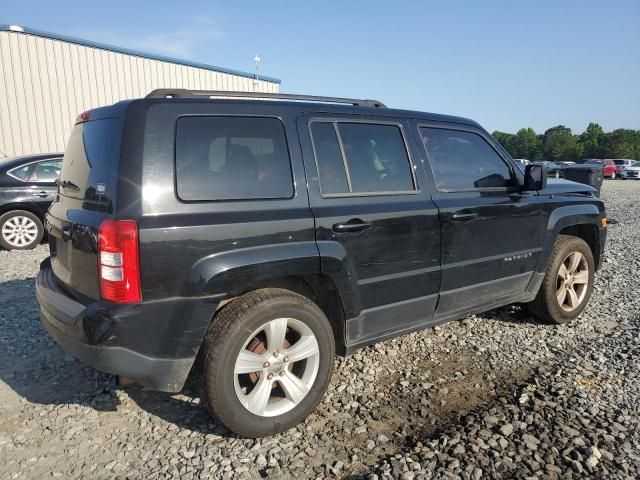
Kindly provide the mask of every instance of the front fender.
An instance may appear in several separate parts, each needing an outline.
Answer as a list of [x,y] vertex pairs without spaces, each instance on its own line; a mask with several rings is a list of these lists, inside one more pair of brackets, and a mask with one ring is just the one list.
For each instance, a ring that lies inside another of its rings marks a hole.
[[543,252],[539,259],[536,270],[540,273],[544,272],[556,240],[561,231],[566,228],[577,225],[593,225],[599,228],[601,225],[601,213],[596,204],[580,204],[559,207],[554,209],[550,214],[543,244]]

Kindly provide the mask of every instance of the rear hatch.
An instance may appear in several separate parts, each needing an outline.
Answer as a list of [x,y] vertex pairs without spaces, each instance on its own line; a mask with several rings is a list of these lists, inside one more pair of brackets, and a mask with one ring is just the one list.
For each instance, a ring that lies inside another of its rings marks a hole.
[[97,235],[99,226],[104,219],[113,215],[117,185],[122,129],[122,109],[115,106],[92,110],[79,116],[70,136],[65,152],[55,201],[51,206],[46,217],[52,268],[58,284],[80,301],[87,302],[100,298],[100,284],[98,270]]

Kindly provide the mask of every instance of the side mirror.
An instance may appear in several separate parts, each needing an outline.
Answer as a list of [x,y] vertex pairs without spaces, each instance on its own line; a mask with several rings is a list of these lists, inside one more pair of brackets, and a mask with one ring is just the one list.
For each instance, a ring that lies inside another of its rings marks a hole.
[[525,166],[524,181],[523,190],[528,191],[541,190],[545,188],[547,184],[547,173],[545,169],[542,165],[531,164]]

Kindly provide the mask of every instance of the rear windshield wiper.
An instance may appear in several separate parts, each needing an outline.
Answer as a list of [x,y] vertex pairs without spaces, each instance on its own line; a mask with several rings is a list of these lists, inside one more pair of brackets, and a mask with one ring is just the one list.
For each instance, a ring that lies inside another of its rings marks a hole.
[[69,188],[78,191],[80,191],[80,187],[79,187],[75,184],[72,182],[67,180],[63,180],[59,185],[64,188]]

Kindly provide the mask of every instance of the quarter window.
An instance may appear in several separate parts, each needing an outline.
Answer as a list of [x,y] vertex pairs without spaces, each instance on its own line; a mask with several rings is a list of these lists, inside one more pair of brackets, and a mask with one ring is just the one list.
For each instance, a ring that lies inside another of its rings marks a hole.
[[26,181],[28,180],[30,172],[33,166],[34,165],[31,164],[15,168],[6,172],[10,175],[19,180]]
[[293,186],[289,156],[283,125],[278,119],[272,118],[238,117],[211,117],[195,116],[180,118],[177,123],[176,144],[176,170],[178,196],[184,200],[194,201],[256,199],[289,198],[293,196]]
[[377,193],[409,192],[415,189],[409,158],[400,127],[396,125],[341,122],[312,122],[311,131],[320,178],[322,194]]
[[428,155],[436,181],[436,185],[439,190],[472,190],[486,188],[501,188],[513,186],[511,172],[507,165],[491,146],[480,136],[474,133],[447,129],[420,127],[420,133]]

